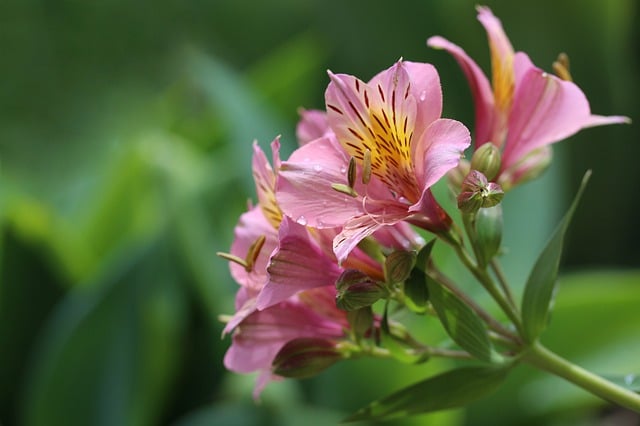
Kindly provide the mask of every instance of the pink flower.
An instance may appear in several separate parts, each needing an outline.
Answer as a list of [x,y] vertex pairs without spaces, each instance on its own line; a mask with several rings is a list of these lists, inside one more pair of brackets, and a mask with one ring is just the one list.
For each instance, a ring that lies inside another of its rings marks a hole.
[[528,173],[522,167],[536,167],[526,157],[532,155],[544,162],[549,158],[548,145],[566,138],[584,128],[608,124],[629,122],[628,117],[591,115],[589,104],[583,92],[573,83],[548,74],[535,66],[524,52],[515,52],[499,21],[487,7],[478,7],[478,19],[484,27],[488,35],[491,54],[492,72],[492,85],[479,67],[460,47],[439,36],[431,37],[427,42],[428,46],[444,49],[453,55],[460,65],[468,80],[474,97],[476,116],[475,132],[476,148],[489,142],[503,149],[501,171],[497,178],[508,186],[515,184],[518,177]]
[[254,391],[254,398],[258,398],[259,394],[270,381],[280,379],[271,372],[272,362],[282,347],[289,342],[299,338],[315,338],[338,341],[346,337],[345,332],[349,327],[346,317],[346,312],[338,310],[335,305],[335,287],[330,286],[301,293],[301,298],[295,297],[260,311],[252,311],[234,331],[231,345],[224,357],[224,364],[227,369],[239,373],[260,372]]
[[277,190],[278,202],[284,212],[298,223],[316,228],[344,227],[334,240],[333,249],[339,261],[343,262],[361,240],[383,228],[405,220],[436,232],[447,232],[450,226],[450,219],[435,201],[430,189],[446,172],[457,165],[464,150],[470,143],[469,132],[460,122],[441,118],[442,99],[439,77],[434,67],[428,64],[398,61],[395,65],[377,75],[368,84],[350,75],[330,73],[331,82],[325,94],[328,124],[333,132],[307,143],[294,152],[288,161],[282,163]]

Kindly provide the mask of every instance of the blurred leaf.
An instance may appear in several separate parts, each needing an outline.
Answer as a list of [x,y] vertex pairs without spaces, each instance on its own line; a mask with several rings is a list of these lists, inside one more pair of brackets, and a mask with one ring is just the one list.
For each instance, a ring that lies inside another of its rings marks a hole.
[[27,367],[30,352],[41,328],[55,304],[62,297],[64,285],[60,280],[42,248],[30,241],[20,238],[17,231],[5,225],[0,236],[0,251],[2,256],[0,266],[0,420],[7,425],[18,424],[16,408],[18,404],[19,391],[28,372]]
[[466,367],[449,371],[427,379],[370,404],[344,420],[348,422],[374,419],[378,420],[412,415],[464,406],[493,392],[505,379],[509,370],[505,368],[487,367]]
[[[563,288],[555,302],[552,322],[542,337],[544,345],[565,358],[589,370],[607,377],[621,377],[639,370],[640,341],[637,337],[640,320],[640,286],[640,271],[636,270],[621,271],[591,271],[561,276],[558,284]],[[584,418],[584,424],[594,424],[593,413],[600,411],[607,403],[585,391],[557,377],[524,366],[515,370],[507,383],[484,403],[473,404],[469,412],[469,418],[473,418],[475,424],[491,424],[497,426],[509,426],[515,424],[550,424],[561,414],[579,416],[564,424],[582,424],[579,419]],[[495,417],[496,407],[500,407],[501,416]],[[584,338],[587,329],[589,338]]]
[[565,234],[578,203],[591,174],[589,170],[585,175],[578,191],[568,211],[558,226],[544,249],[539,256],[529,276],[522,299],[522,316],[524,331],[524,338],[530,342],[535,341],[546,326],[548,321],[548,315],[553,299]]
[[438,283],[427,275],[426,280],[431,302],[447,332],[458,345],[477,358],[484,361],[491,362],[491,359],[499,356],[493,351],[486,327],[480,318],[461,300],[453,293]]
[[104,280],[104,284],[88,286],[69,293],[54,312],[42,335],[30,365],[30,374],[22,404],[24,425],[109,425],[113,424],[148,425],[157,424],[180,349],[180,336],[185,324],[184,299],[179,286],[179,278],[166,241],[162,240],[133,253],[123,253],[121,261]]
[[316,37],[309,33],[304,33],[294,37],[266,55],[261,61],[252,66],[247,76],[257,90],[263,93],[270,103],[287,113],[294,113],[301,107],[305,106],[302,102],[311,99],[316,99],[318,93],[322,93],[323,88],[328,82],[328,78],[322,65],[327,55]]

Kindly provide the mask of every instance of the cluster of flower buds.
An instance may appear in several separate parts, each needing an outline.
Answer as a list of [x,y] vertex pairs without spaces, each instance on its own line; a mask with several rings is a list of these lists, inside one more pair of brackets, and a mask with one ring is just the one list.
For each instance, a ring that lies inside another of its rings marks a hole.
[[471,133],[464,124],[442,116],[442,92],[438,73],[432,64],[400,60],[367,82],[346,74],[329,73],[330,82],[325,92],[326,110],[302,111],[297,131],[299,146],[285,162],[280,159],[278,138],[272,142],[272,165],[258,145],[254,143],[253,172],[259,202],[240,217],[230,253],[219,253],[230,262],[231,274],[240,287],[236,299],[236,313],[228,318],[224,333],[232,333],[232,344],[224,359],[226,367],[239,373],[259,372],[256,396],[269,381],[283,377],[309,377],[342,359],[365,355],[423,359],[433,352],[431,348],[415,341],[401,325],[388,320],[386,306],[391,301],[418,313],[429,312],[428,277],[430,244],[424,243],[427,233],[455,246],[463,241],[451,217],[433,196],[432,187],[448,174],[479,265],[486,265],[500,250],[502,216],[499,204],[507,190],[540,174],[551,161],[550,145],[586,127],[628,121],[625,117],[592,115],[587,100],[579,88],[568,79],[568,61],[558,62],[563,79],[538,69],[525,53],[514,51],[498,20],[487,7],[479,7],[478,18],[488,33],[493,75],[492,83],[463,49],[439,36],[428,39],[429,46],[449,51],[460,64],[469,81],[475,101],[474,151],[469,162],[463,156],[471,144]]

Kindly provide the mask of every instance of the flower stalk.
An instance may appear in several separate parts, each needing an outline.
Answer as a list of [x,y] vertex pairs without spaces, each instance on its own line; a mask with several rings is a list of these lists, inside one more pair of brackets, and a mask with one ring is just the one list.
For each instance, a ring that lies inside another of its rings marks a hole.
[[524,355],[522,360],[537,368],[548,372],[564,379],[603,399],[635,411],[640,413],[640,395],[613,383],[577,365],[572,363],[556,354],[545,347],[539,342],[535,342]]

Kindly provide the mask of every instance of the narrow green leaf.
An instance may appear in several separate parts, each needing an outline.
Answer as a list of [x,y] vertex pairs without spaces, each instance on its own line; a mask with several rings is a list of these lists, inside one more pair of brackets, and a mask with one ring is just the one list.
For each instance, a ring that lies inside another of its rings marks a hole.
[[504,367],[466,367],[446,372],[412,385],[370,404],[344,420],[348,422],[374,419],[379,420],[413,415],[464,406],[495,391],[507,376],[509,369]]
[[565,234],[578,203],[592,172],[586,171],[579,189],[569,209],[555,230],[547,244],[539,256],[530,274],[525,287],[522,302],[522,316],[525,338],[529,342],[535,341],[547,325],[549,313],[553,299]]
[[461,347],[477,358],[481,360],[489,362],[498,355],[493,351],[486,327],[482,321],[473,310],[466,305],[460,298],[428,276],[426,277],[428,290],[431,302],[449,336]]

